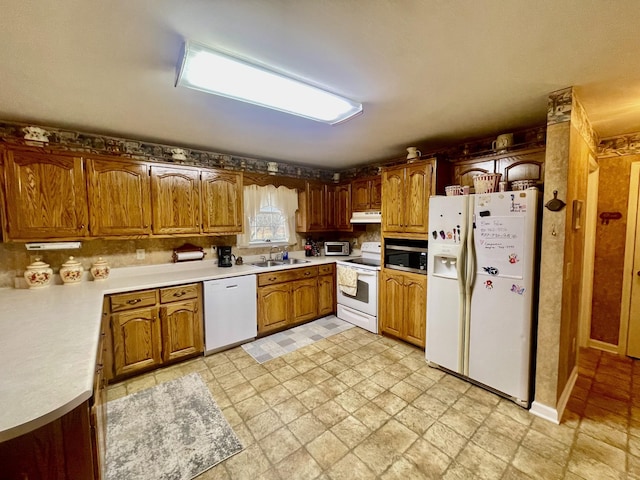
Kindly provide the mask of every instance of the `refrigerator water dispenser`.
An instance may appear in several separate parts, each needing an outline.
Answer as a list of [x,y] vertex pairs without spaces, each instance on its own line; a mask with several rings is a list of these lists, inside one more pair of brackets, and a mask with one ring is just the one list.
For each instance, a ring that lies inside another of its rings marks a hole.
[[439,255],[435,255],[434,258],[434,264],[433,275],[446,278],[458,279],[457,258],[455,257]]

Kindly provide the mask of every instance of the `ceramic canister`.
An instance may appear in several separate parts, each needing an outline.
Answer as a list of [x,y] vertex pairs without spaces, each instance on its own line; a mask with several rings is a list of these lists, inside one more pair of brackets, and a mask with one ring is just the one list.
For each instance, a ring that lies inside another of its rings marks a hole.
[[41,257],[36,257],[35,261],[27,267],[24,273],[24,277],[30,289],[42,288],[49,286],[53,272],[49,265],[41,261]]
[[77,284],[82,280],[83,270],[81,263],[74,259],[71,255],[68,260],[61,266],[59,274],[65,286],[66,285]]
[[110,268],[107,262],[100,256],[97,261],[92,265],[90,270],[91,274],[96,281],[100,280],[104,280],[108,278],[110,272]]

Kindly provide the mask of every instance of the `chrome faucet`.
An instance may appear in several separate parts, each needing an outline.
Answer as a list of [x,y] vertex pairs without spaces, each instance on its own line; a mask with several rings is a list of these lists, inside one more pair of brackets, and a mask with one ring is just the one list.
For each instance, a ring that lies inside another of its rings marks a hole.
[[[271,246],[270,249],[269,254],[269,258],[270,262],[272,259],[273,261],[272,254],[274,248],[278,251],[280,251],[280,247],[276,246]],[[276,253],[276,260],[278,260],[278,253]]]

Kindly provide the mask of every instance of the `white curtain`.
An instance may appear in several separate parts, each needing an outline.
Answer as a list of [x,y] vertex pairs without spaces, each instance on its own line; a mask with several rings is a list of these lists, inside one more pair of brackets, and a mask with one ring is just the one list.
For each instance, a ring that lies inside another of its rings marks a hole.
[[251,232],[251,225],[255,223],[255,218],[262,208],[270,206],[274,207],[280,210],[286,219],[288,235],[288,242],[291,246],[296,241],[295,226],[295,214],[298,207],[298,198],[297,191],[283,186],[277,187],[270,185],[265,186],[249,185],[244,187],[243,191],[244,197],[244,220],[245,224],[244,233],[237,237],[239,247],[246,247],[250,246]]

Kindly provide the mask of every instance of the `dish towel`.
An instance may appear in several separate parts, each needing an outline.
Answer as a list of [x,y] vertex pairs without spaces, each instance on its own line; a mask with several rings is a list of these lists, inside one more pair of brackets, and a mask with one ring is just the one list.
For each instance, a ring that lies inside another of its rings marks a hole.
[[337,282],[339,287],[342,292],[348,295],[353,296],[357,295],[357,280],[358,278],[356,270],[351,268],[338,265],[337,268]]

